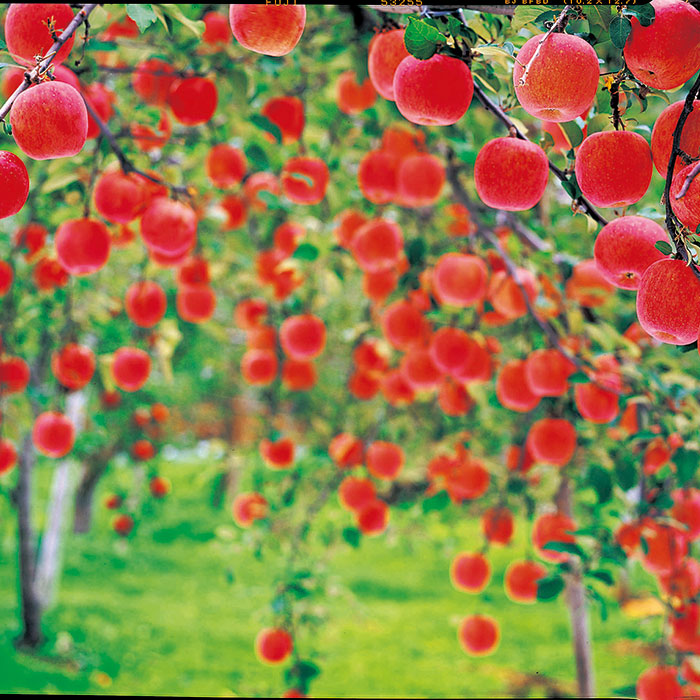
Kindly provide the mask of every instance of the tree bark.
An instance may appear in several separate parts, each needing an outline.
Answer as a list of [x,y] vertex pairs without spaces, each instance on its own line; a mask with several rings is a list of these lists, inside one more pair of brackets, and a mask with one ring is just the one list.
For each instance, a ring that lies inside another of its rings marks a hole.
[[[581,698],[590,698],[595,697],[595,686],[592,651],[592,646],[585,591],[579,565],[574,563],[573,570],[567,578],[565,595],[570,617],[578,686],[578,693]],[[565,477],[562,482],[557,498],[557,504],[560,510],[568,517],[572,517],[572,503],[571,486],[569,480]]]
[[41,625],[41,606],[35,583],[36,553],[34,532],[31,520],[32,486],[32,474],[35,463],[35,456],[30,433],[24,439],[18,462],[18,480],[16,494],[19,540],[19,561],[22,623],[23,627],[22,635],[18,641],[20,645],[36,648],[42,640]]
[[[64,459],[56,466],[53,477],[46,524],[38,554],[35,576],[35,584],[42,608],[48,607],[52,602],[54,597],[60,570],[60,562],[65,529],[66,512],[71,493],[71,471],[72,463],[70,459]],[[85,393],[81,391],[69,394],[66,401],[66,414],[75,427],[76,435],[82,431],[85,417]]]

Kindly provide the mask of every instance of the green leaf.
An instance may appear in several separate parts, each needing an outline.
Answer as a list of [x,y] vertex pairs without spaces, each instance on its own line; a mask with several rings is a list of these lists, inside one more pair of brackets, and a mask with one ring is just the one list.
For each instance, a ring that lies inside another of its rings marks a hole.
[[626,491],[634,487],[637,481],[637,470],[634,464],[630,461],[617,460],[614,467],[614,471],[617,482],[622,489]]
[[655,9],[652,4],[639,5],[641,6],[628,7],[622,12],[626,15],[635,15],[642,26],[647,27],[653,23],[655,18]]
[[263,149],[256,144],[252,144],[245,149],[245,153],[247,158],[254,167],[255,170],[264,171],[269,170],[269,160],[267,155]]
[[201,36],[206,28],[204,22],[200,20],[194,21],[184,15],[177,4],[160,4],[159,6],[165,10],[170,17],[180,23],[189,30],[197,37]]
[[601,581],[609,586],[613,585],[614,581],[613,575],[608,571],[604,569],[599,569],[595,570],[589,571],[587,575]]
[[126,10],[128,15],[138,26],[140,33],[142,33],[153,23],[157,20],[157,16],[152,7],[151,4],[126,4]]
[[310,661],[304,661],[300,660],[296,664],[285,670],[284,677],[288,686],[296,688],[304,693],[307,693],[310,682],[319,675],[321,671],[317,665]]
[[657,241],[655,244],[655,248],[665,255],[669,255],[672,254],[673,250],[671,246],[668,242],[664,241]]
[[609,29],[611,41],[616,48],[622,50],[624,47],[632,28],[630,20],[626,17],[618,15],[612,19]]
[[360,547],[359,546],[361,538],[361,533],[359,529],[352,527],[345,527],[342,531],[342,536],[345,541],[354,548]]
[[420,60],[426,60],[432,57],[436,52],[440,44],[446,43],[446,36],[430,25],[423,21],[410,17],[408,26],[405,31],[404,38],[405,47],[408,52],[416,58]]
[[268,118],[261,114],[255,114],[250,117],[250,121],[258,127],[269,133],[275,138],[277,143],[282,143],[282,133],[278,126],[269,120]]
[[406,252],[408,260],[411,265],[418,265],[422,263],[424,259],[426,251],[426,244],[424,239],[420,237],[409,240],[406,248]]
[[588,136],[589,135],[602,131],[603,131],[611,125],[610,116],[603,114],[598,114],[586,122]]
[[592,380],[583,372],[577,372],[569,376],[568,381],[575,384],[583,384],[588,383]]
[[673,457],[673,461],[676,466],[678,481],[680,486],[685,486],[694,476],[698,468],[698,453],[687,450],[683,448],[679,448],[675,453]]
[[586,555],[582,548],[576,543],[552,541],[542,546],[542,549],[557,552],[572,554],[584,559],[586,558]]
[[541,579],[537,583],[537,600],[544,601],[554,600],[564,589],[565,583],[561,576],[555,576]]
[[628,698],[636,698],[636,685],[630,685],[618,688],[617,688],[612,691],[614,695],[623,697]]
[[515,9],[511,22],[511,28],[513,32],[517,33],[528,24],[533,23],[542,14],[541,7],[531,7],[518,5]]
[[592,27],[598,26],[604,30],[607,30],[610,24],[612,16],[612,8],[608,6],[595,6],[586,8],[585,8],[584,13],[588,15],[589,25]]
[[449,497],[446,491],[441,491],[433,496],[422,501],[422,507],[423,513],[427,513],[431,511],[435,511],[442,510],[449,505],[450,501]]
[[681,353],[685,353],[693,351],[698,349],[698,341],[694,341],[694,342],[689,344],[680,346],[676,346],[677,348]]
[[308,261],[312,261],[317,259],[319,255],[319,251],[318,248],[310,243],[305,242],[298,246],[292,255],[292,258]]
[[578,124],[574,120],[569,122],[562,122],[558,124],[564,132],[572,148],[576,148],[583,140],[583,133]]
[[247,94],[248,96],[249,83],[247,73],[239,68],[233,67],[227,71],[227,79],[232,89],[232,94],[235,101],[241,104],[247,105],[248,103]]
[[612,491],[613,485],[612,478],[609,471],[598,465],[590,465],[587,476],[597,495],[599,503],[604,503],[608,501],[612,498]]

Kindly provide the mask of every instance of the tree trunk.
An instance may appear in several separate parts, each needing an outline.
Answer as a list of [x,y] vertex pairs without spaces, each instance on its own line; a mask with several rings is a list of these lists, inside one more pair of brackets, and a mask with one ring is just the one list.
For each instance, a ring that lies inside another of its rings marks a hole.
[[[38,554],[35,576],[35,585],[42,608],[49,607],[54,597],[60,570],[60,561],[65,530],[65,518],[71,490],[71,459],[64,459],[56,466],[53,477],[46,524]],[[66,400],[66,415],[74,425],[77,435],[82,431],[85,417],[85,393],[81,391],[69,394]]]
[[100,475],[104,471],[89,462],[85,464],[83,475],[75,493],[74,517],[73,530],[75,534],[83,534],[89,532],[92,522],[94,492]]
[[42,639],[41,626],[41,607],[35,584],[35,565],[36,561],[35,538],[31,520],[32,486],[32,474],[35,462],[35,456],[30,433],[24,439],[18,462],[18,480],[16,494],[19,540],[19,561],[21,600],[21,609],[23,629],[19,644],[33,648],[39,645]]
[[[578,686],[578,693],[580,698],[590,698],[595,697],[595,687],[592,652],[592,642],[589,624],[585,590],[579,566],[575,564],[571,573],[567,578],[566,590],[565,594],[570,617]],[[557,498],[557,504],[559,508],[565,515],[572,517],[572,502],[571,487],[568,478],[563,478]]]

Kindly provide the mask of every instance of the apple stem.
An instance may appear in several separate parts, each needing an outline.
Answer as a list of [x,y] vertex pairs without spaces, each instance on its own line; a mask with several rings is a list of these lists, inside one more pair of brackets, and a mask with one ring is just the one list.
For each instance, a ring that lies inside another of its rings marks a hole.
[[538,43],[534,53],[528,62],[525,66],[524,71],[519,81],[519,86],[521,87],[525,85],[531,68],[534,62],[538,57],[544,44],[552,33],[563,30],[568,20],[568,14],[572,7],[567,5],[562,11],[559,16],[549,29],[543,36]]

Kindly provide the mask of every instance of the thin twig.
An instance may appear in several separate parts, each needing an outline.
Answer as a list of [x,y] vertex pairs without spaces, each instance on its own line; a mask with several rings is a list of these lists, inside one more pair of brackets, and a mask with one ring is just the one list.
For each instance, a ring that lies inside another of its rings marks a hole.
[[696,276],[700,279],[700,273],[695,266],[691,264],[691,259],[685,244],[684,238],[678,229],[675,215],[672,208],[670,192],[677,158],[681,154],[680,144],[682,132],[689,114],[693,111],[694,101],[700,92],[700,74],[686,96],[684,105],[673,133],[672,146],[668,167],[664,192],[664,199],[666,216],[665,221],[668,233],[675,246],[677,253],[683,261],[689,264]]
[[88,112],[95,122],[101,133],[107,141],[111,149],[115,154],[124,173],[134,173],[154,183],[166,186],[173,194],[186,196],[191,198],[191,193],[188,187],[184,185],[176,185],[158,177],[137,168],[127,156],[119,145],[116,137],[114,134],[96,112],[94,108],[87,99],[83,96],[84,103]]
[[[508,127],[510,133],[514,134],[518,138],[522,140],[530,141],[517,127],[501,108],[489,99],[480,86],[474,83],[474,93],[477,98],[486,109],[494,114],[502,123]],[[578,209],[589,216],[601,225],[606,225],[608,222],[582,194],[574,201]],[[567,176],[560,168],[550,161],[548,161],[550,171],[562,182],[568,182]]]
[[543,46],[552,33],[562,30],[568,20],[568,14],[571,9],[571,6],[566,6],[556,20],[539,41],[535,50],[535,51],[524,68],[524,71],[519,81],[518,86],[524,86],[530,71],[534,62],[539,56]]
[[55,57],[64,44],[75,32],[82,23],[85,22],[90,14],[99,4],[85,4],[53,44],[42,61],[30,71],[25,72],[24,80],[0,108],[0,121],[4,120],[18,96],[30,87],[33,83],[38,81],[46,73]]

